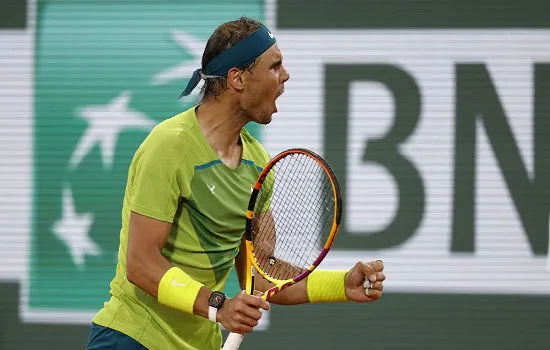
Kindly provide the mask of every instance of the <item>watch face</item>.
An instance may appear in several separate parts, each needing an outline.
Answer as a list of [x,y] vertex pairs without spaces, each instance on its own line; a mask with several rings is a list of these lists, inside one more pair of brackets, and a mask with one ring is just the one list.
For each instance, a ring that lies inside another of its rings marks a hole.
[[211,306],[218,308],[222,305],[225,298],[225,295],[221,293],[217,292],[213,292],[210,297],[210,302]]

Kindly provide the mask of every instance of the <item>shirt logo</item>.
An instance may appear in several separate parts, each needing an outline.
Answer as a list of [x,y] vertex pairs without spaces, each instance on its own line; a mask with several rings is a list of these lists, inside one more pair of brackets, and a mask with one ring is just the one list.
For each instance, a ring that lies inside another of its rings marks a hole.
[[213,194],[214,194],[214,190],[216,186],[213,184],[211,185],[207,185],[210,190],[212,193]]

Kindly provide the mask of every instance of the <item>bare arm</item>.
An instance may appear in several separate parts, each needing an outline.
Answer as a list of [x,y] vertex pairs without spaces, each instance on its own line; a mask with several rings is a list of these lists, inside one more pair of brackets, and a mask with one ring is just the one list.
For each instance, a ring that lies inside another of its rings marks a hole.
[[[166,271],[174,266],[162,256],[161,252],[165,245],[171,229],[171,224],[131,212],[127,254],[127,277],[129,281],[140,288],[153,297],[158,298],[158,287],[160,282]],[[194,313],[207,318],[208,316],[208,299],[211,293],[207,287],[202,287],[198,295],[194,305]]]
[[[384,267],[382,261],[378,260],[366,264],[362,262],[358,262],[351,270],[346,273],[345,280],[346,299],[358,302],[368,302],[376,300],[382,296],[383,282],[386,278],[383,272]],[[291,286],[275,294],[268,302],[283,305],[296,305],[310,302],[307,291],[307,286],[308,276],[306,278]],[[246,252],[245,237],[243,236],[239,253],[236,260],[236,267],[239,280],[242,289],[245,289],[246,279]],[[255,290],[264,292],[274,286],[274,284],[263,278],[260,274],[256,274],[255,281]],[[364,280],[369,278],[373,284],[369,294],[365,294]],[[284,261],[287,269],[296,269],[298,268]]]
[[[158,286],[163,276],[173,265],[162,256],[161,252],[165,245],[171,230],[171,224],[131,212],[127,256],[127,277],[129,281],[142,289],[153,297],[158,298]],[[269,309],[269,304],[256,297],[241,294],[227,300],[217,314],[217,320],[227,329],[233,332],[245,333],[252,331],[253,327],[257,325],[261,315],[258,308]],[[193,314],[208,318],[208,300],[212,291],[203,286],[196,297],[193,309]]]

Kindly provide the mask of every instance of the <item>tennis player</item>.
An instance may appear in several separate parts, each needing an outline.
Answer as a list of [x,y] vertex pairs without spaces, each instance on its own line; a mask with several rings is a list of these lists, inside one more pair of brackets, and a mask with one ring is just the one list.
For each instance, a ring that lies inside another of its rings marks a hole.
[[[220,349],[222,345],[221,323],[228,331],[244,334],[253,330],[261,317],[261,310],[268,310],[270,306],[266,301],[242,292],[230,298],[222,292],[231,269],[235,266],[242,288],[245,288],[245,249],[242,245],[246,210],[253,183],[270,158],[263,146],[243,128],[250,121],[265,125],[270,123],[273,114],[277,112],[276,99],[284,92],[284,83],[290,78],[274,36],[267,27],[255,20],[244,17],[220,25],[211,36],[203,53],[201,69],[196,70],[182,95],[189,95],[201,79],[206,80],[201,92],[201,103],[157,125],[137,150],[130,166],[122,211],[122,225],[116,274],[110,285],[110,298],[93,319],[87,346],[87,350],[128,349]],[[292,304],[345,301],[368,302],[381,298],[384,278],[382,261],[367,263],[358,262],[350,271],[316,270],[305,280],[275,295],[271,303]],[[268,289],[270,283],[258,276],[255,288],[261,292]],[[372,287],[365,291],[364,278],[372,280]]]

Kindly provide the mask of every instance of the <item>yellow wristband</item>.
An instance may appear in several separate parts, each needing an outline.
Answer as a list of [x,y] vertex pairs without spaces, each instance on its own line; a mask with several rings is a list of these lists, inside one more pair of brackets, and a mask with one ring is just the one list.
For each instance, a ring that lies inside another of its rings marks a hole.
[[328,302],[335,302],[348,301],[345,290],[345,278],[347,270],[339,271],[341,270],[321,270],[315,269],[307,278],[307,291],[308,297],[311,303]]
[[164,275],[159,283],[158,292],[158,299],[160,303],[183,311],[190,314],[193,314],[194,303],[203,284],[200,283],[194,280],[182,270],[176,267],[171,267]]

